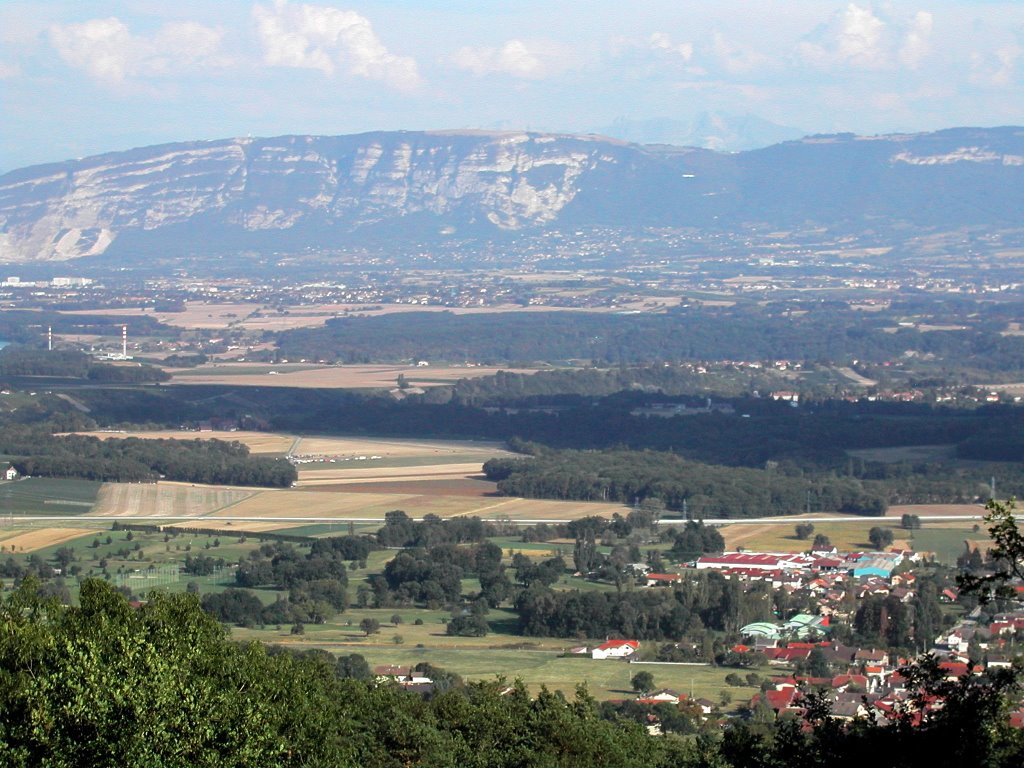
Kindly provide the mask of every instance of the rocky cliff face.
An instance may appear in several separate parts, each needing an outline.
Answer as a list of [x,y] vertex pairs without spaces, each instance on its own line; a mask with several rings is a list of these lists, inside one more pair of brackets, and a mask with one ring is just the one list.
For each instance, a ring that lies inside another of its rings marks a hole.
[[271,139],[242,139],[158,146],[21,170],[0,177],[0,261],[59,260],[103,253],[125,231],[151,232],[199,220],[250,232],[305,227],[349,231],[398,218],[427,214],[441,227],[470,222],[511,230],[548,224],[573,200],[587,176],[601,166],[614,165],[636,150],[607,141],[578,137],[528,134],[402,133],[333,137],[290,136]]
[[868,225],[876,232],[888,226],[927,228],[985,224],[1020,228],[1019,211],[1024,209],[1024,129],[952,129],[931,134],[864,138],[848,135],[811,137],[737,155],[663,146],[645,147],[596,137],[530,133],[386,132],[334,137],[292,136],[161,145],[14,171],[0,177],[0,262],[59,260],[137,249],[171,253],[245,249],[267,251],[354,243],[367,232],[410,235],[420,242],[451,233],[512,232],[549,227],[632,226],[688,226],[715,229],[760,223],[779,227],[809,224],[853,230]]

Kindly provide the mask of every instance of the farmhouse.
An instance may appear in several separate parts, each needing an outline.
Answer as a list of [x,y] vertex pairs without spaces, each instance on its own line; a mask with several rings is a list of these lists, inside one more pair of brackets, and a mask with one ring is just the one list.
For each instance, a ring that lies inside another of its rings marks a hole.
[[8,464],[2,471],[4,479],[9,481],[17,479],[19,474],[17,470],[12,466]]
[[649,573],[645,575],[647,587],[662,586],[670,586],[675,583],[683,581],[681,574],[659,573]]
[[596,647],[591,652],[592,659],[625,658],[630,656],[638,650],[640,643],[636,640],[615,640],[609,640],[601,645]]

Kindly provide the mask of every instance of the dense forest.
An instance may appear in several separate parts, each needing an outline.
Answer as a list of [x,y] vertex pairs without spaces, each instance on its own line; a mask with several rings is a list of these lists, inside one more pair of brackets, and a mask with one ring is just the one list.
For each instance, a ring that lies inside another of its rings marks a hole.
[[[910,403],[815,401],[797,409],[765,397],[715,398],[722,408],[701,412],[708,398],[628,389],[605,396],[551,395],[539,404],[532,393],[518,399],[519,376],[495,377],[510,383],[506,389],[495,383],[487,384],[502,406],[473,406],[451,399],[442,404],[414,396],[398,402],[390,397],[343,390],[208,386],[163,386],[158,389],[80,390],[74,395],[91,409],[91,418],[106,425],[149,424],[175,427],[216,417],[235,420],[240,427],[269,429],[275,431],[504,439],[518,438],[560,448],[605,448],[624,446],[634,449],[670,450],[693,459],[718,464],[763,466],[766,461],[791,459],[804,465],[846,470],[850,459],[846,450],[912,445],[965,445],[965,457],[983,446],[988,459],[1009,462],[1024,460],[1018,440],[991,440],[1004,431],[1009,438],[1024,430],[1024,411],[1004,404],[964,409]],[[651,416],[637,411],[655,404],[688,405],[694,410],[687,415]],[[857,460],[855,472],[865,464]]]
[[288,487],[298,478],[294,466],[285,460],[251,455],[245,445],[215,440],[186,440],[125,438],[102,440],[96,437],[76,435],[55,435],[44,426],[7,428],[0,433],[0,450],[23,475],[75,478],[116,482],[149,482],[162,479],[193,483]]
[[786,309],[749,304],[712,308],[679,307],[662,314],[625,314],[561,312],[462,314],[443,312],[389,314],[372,317],[332,318],[324,327],[289,330],[278,335],[278,355],[283,358],[358,363],[417,360],[501,364],[520,362],[586,360],[602,366],[686,360],[791,360],[845,363],[855,359],[871,363],[901,358],[907,350],[941,360],[955,361],[957,366],[992,371],[1024,371],[1024,338],[1000,335],[1001,328],[980,327],[954,331],[922,331],[912,327],[893,327],[893,317],[874,317],[848,308],[844,303],[817,301],[795,314]]
[[887,464],[849,460],[842,469],[814,471],[813,467],[802,468],[795,462],[767,462],[764,469],[717,465],[691,461],[676,454],[662,451],[613,449],[596,451],[554,450],[514,440],[510,446],[531,455],[527,457],[493,459],[484,464],[485,475],[498,483],[498,490],[505,495],[557,499],[619,501],[630,505],[645,499],[659,499],[668,509],[695,517],[743,517],[790,514],[811,511],[840,511],[871,516],[883,515],[889,504],[972,503],[983,499],[993,478],[1006,494],[1016,496],[1024,493],[1024,468],[1015,464],[989,464],[982,466],[953,466],[947,462],[911,462]]
[[[322,651],[297,654],[229,642],[220,624],[201,610],[196,596],[155,593],[137,610],[103,581],[83,581],[80,607],[67,607],[41,595],[29,579],[0,602],[0,756],[12,768],[35,766],[240,766],[362,768],[458,765],[470,768],[600,768],[742,768],[799,765],[815,768],[858,768],[866,763],[884,768],[933,768],[938,754],[945,764],[1016,768],[1024,759],[1024,736],[1006,724],[1004,704],[1014,685],[1014,673],[950,681],[934,661],[903,669],[914,697],[892,724],[866,719],[848,723],[830,716],[827,702],[813,693],[803,695],[804,718],[777,718],[769,711],[718,729],[705,727],[694,716],[691,739],[651,738],[630,715],[599,705],[581,687],[573,700],[544,690],[534,699],[523,686],[502,681],[462,684],[457,677],[430,670],[444,685],[428,698],[404,692],[394,685],[366,681],[366,663],[354,655],[335,659]],[[927,706],[939,698],[943,707]]]
[[493,459],[485,463],[484,472],[488,478],[497,482],[499,491],[505,495],[535,498],[617,501],[631,504],[649,498],[660,499],[670,510],[683,511],[694,517],[752,517],[766,515],[797,514],[805,510],[811,496],[816,508],[876,516],[884,514],[887,505],[878,484],[847,477],[789,475],[778,471],[716,466],[689,461],[671,453],[647,451],[551,451],[541,449],[534,457],[519,459]]

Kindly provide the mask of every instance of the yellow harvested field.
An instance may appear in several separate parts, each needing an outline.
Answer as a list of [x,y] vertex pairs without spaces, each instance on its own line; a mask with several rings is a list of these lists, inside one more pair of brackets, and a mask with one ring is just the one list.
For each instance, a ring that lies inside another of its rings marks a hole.
[[191,517],[205,515],[230,507],[259,493],[258,490],[232,487],[196,485],[168,482],[152,483],[105,483],[101,488],[93,510],[93,514],[114,516],[159,515]]
[[298,487],[317,485],[330,485],[352,483],[411,481],[424,481],[445,478],[479,476],[482,470],[482,462],[404,467],[362,467],[302,470],[299,475]]
[[62,312],[69,315],[82,314],[100,314],[107,316],[128,318],[140,316],[152,317],[165,324],[190,329],[211,329],[224,328],[240,322],[262,308],[262,304],[252,303],[240,303],[222,304],[199,302],[188,302],[184,312],[159,312],[147,310],[141,307],[97,310],[75,310]]
[[478,378],[493,375],[502,370],[519,373],[533,373],[534,369],[464,366],[442,367],[425,367],[402,365],[353,365],[314,367],[302,364],[270,364],[217,362],[204,365],[183,372],[171,370],[173,384],[227,384],[245,386],[312,388],[396,388],[399,374],[403,375],[410,386],[419,387],[437,386],[464,378]]
[[337,457],[378,456],[385,458],[431,457],[440,460],[447,456],[462,456],[480,453],[482,461],[495,456],[513,456],[501,443],[474,441],[443,441],[330,437],[301,437],[294,445],[292,453],[297,456],[328,456]]
[[[738,546],[752,551],[773,552],[803,552],[810,548],[812,539],[797,539],[794,532],[795,525],[775,524],[737,523],[724,526],[719,529],[725,541],[725,551],[735,550]],[[870,528],[879,525],[879,518],[868,518],[860,517],[861,525],[850,522],[824,523],[814,523],[814,533],[827,535],[832,543],[841,551],[852,551],[868,547],[868,532]]]
[[0,546],[4,551],[31,552],[78,538],[87,535],[96,533],[96,529],[78,528],[54,527],[30,530],[19,533],[0,540]]
[[407,502],[417,497],[409,494],[330,493],[326,492],[282,490],[278,491],[263,491],[231,507],[216,513],[214,517],[228,519],[235,517],[257,518],[262,517],[355,517],[382,518],[387,511],[401,508],[413,514]]
[[286,454],[295,440],[294,436],[259,432],[236,431],[158,430],[156,431],[126,431],[111,432],[107,431],[79,432],[75,434],[99,437],[101,439],[122,439],[131,437],[144,439],[209,440],[215,439],[227,442],[239,442],[247,446],[252,454]]
[[616,512],[626,514],[630,510],[626,506],[594,502],[569,502],[495,497],[487,498],[436,494],[384,493],[302,490],[262,491],[212,516],[218,519],[272,517],[295,518],[329,518],[342,517],[382,519],[388,511],[400,509],[417,518],[430,513],[445,518],[461,516],[478,516],[488,518],[570,520],[593,515],[608,516]]

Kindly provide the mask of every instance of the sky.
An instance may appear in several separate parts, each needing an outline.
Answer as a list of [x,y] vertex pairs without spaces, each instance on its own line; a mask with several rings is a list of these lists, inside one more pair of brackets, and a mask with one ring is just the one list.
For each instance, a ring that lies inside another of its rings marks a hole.
[[832,2],[828,0],[636,0],[631,7],[620,0],[507,0],[315,0],[123,0],[0,0],[0,170],[165,142],[255,135],[356,133],[370,130],[496,128],[591,132],[620,120],[691,119],[704,112],[754,116],[811,133],[849,131],[866,134],[930,130],[956,126],[1024,124],[1024,1],[950,0]]

